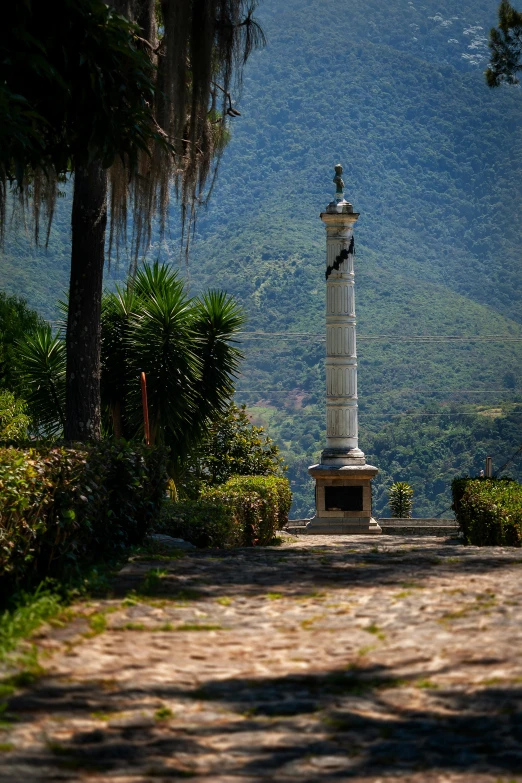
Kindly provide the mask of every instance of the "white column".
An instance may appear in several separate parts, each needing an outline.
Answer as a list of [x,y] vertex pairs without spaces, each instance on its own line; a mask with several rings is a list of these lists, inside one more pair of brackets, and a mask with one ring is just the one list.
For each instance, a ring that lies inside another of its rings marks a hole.
[[358,447],[357,363],[354,282],[354,257],[351,251],[354,225],[359,216],[345,200],[331,203],[321,217],[326,226],[327,238],[326,270],[328,275],[326,283],[326,390],[327,446],[323,452],[322,463],[334,465],[351,464],[364,464],[364,455]]

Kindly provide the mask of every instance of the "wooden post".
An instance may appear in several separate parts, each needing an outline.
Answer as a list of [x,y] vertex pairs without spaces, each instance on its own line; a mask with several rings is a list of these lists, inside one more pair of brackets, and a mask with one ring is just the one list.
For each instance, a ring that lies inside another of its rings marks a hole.
[[143,410],[144,426],[145,442],[148,447],[150,444],[150,432],[148,410],[147,393],[146,376],[145,372],[141,372],[141,386],[142,398]]
[[488,456],[487,458],[486,456],[486,465],[485,476],[488,478],[492,478],[493,474],[492,463],[492,458]]

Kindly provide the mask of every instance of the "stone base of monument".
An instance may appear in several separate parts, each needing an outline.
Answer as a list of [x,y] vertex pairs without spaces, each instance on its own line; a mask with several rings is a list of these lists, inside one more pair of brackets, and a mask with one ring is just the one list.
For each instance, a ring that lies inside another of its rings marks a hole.
[[374,518],[359,517],[347,520],[341,517],[335,518],[327,518],[313,517],[302,531],[303,534],[310,535],[378,535],[382,533],[381,527]]
[[[316,481],[316,516],[307,523],[304,533],[314,535],[342,535],[381,534],[381,528],[372,515],[371,490],[371,481],[378,472],[378,468],[365,464],[363,454],[361,459],[353,460],[352,464],[331,465],[323,463],[309,467],[308,472]],[[363,464],[353,464],[358,462]]]

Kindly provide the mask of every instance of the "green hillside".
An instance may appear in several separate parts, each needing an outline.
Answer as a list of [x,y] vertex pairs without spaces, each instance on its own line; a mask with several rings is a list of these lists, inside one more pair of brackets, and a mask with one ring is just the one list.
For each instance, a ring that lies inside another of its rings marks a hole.
[[[280,443],[291,466],[296,517],[310,512],[313,499],[305,468],[317,457],[324,439],[324,230],[318,215],[331,198],[334,163],[344,163],[347,195],[361,215],[356,228],[356,290],[359,341],[360,445],[382,471],[375,492],[375,512],[385,513],[385,487],[392,479],[413,480],[416,490],[415,513],[438,513],[449,505],[448,483],[456,471],[478,470],[489,451],[498,467],[520,443],[521,391],[522,324],[520,259],[522,254],[522,97],[520,89],[488,90],[484,81],[487,29],[496,22],[497,0],[393,0],[358,4],[320,0],[264,0],[257,11],[268,38],[268,49],[255,54],[247,67],[238,119],[208,209],[200,215],[188,269],[180,259],[175,217],[169,238],[154,245],[150,255],[178,263],[194,291],[212,285],[233,292],[248,310],[250,331],[277,332],[277,336],[251,336],[244,341],[245,361],[237,397]],[[20,225],[7,242],[1,269],[1,287],[24,295],[48,318],[67,279],[69,198],[60,203],[48,253],[34,250]],[[407,342],[396,338],[443,335],[467,339]],[[107,278],[116,278],[123,271],[113,266]],[[493,417],[477,413],[481,410],[496,410]],[[520,458],[511,471],[522,471]]]

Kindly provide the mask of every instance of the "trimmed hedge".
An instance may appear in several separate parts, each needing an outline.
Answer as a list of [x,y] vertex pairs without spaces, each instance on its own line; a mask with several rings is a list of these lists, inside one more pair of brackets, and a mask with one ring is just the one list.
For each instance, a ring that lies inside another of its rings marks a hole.
[[288,480],[270,476],[235,476],[222,485],[206,490],[198,501],[187,501],[167,504],[163,509],[159,526],[160,531],[189,541],[197,546],[213,546],[218,547],[268,545],[287,520],[292,500],[292,496]]
[[48,576],[61,576],[91,563],[116,554],[128,545],[140,543],[159,512],[166,488],[165,455],[163,451],[125,442],[107,440],[97,444],[72,446],[0,447],[0,586],[26,587]]
[[462,477],[454,480],[452,484],[453,498],[453,506],[457,521],[462,531],[466,542],[478,546],[522,546],[522,486],[511,479],[495,479]]
[[163,506],[158,523],[154,527],[155,531],[181,538],[201,548],[210,547],[224,548],[228,546],[241,545],[241,538],[239,529],[235,523],[234,516],[230,508],[222,503],[216,503],[210,500],[185,500],[187,501],[168,502]]

